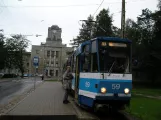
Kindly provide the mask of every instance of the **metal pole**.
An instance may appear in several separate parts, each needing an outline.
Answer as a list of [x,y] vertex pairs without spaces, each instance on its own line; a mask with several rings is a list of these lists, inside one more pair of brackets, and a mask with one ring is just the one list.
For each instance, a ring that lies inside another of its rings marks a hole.
[[35,91],[35,87],[36,77],[36,66],[35,68],[35,74],[34,85],[34,89]]
[[125,36],[125,0],[122,0],[122,10],[121,23],[121,37],[124,38]]
[[43,61],[43,77],[44,75],[45,63],[45,46],[44,44],[44,48]]

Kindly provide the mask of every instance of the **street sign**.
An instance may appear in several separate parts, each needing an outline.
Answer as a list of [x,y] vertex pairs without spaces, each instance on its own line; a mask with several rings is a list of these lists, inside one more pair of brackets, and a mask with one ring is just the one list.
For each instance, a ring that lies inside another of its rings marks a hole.
[[36,67],[38,67],[39,63],[39,58],[38,57],[34,57],[33,60],[33,65]]

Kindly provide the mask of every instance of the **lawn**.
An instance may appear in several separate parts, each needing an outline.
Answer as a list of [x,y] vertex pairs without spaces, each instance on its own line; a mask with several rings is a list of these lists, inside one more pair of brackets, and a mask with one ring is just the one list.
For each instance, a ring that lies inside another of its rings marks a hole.
[[136,88],[132,90],[132,94],[141,94],[153,96],[161,96],[161,89],[154,89],[140,88]]
[[130,108],[127,108],[126,111],[130,113],[132,115],[136,117],[141,119],[142,120],[161,120],[161,100],[149,98],[144,97],[140,96],[133,95],[131,100],[131,104]]

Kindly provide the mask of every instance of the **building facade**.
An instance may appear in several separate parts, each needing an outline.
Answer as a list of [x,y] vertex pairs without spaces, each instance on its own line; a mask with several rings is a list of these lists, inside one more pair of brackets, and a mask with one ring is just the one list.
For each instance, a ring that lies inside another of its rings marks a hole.
[[31,70],[32,74],[36,73],[40,74],[44,74],[45,76],[49,76],[55,78],[57,78],[62,75],[62,71],[63,65],[66,61],[66,59],[68,56],[67,52],[72,52],[73,50],[73,48],[71,47],[67,47],[66,45],[62,44],[62,39],[61,37],[62,29],[57,26],[58,25],[54,25],[48,28],[48,36],[45,43],[41,43],[41,45],[33,45],[32,47],[31,56],[32,62],[34,57],[38,57],[39,59],[39,64],[38,68],[35,68],[32,64]]

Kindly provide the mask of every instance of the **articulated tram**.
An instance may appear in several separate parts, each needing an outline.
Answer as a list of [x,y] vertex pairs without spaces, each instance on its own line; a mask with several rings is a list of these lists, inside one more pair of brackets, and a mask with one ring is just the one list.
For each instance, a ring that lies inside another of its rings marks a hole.
[[81,105],[87,106],[92,108],[95,107],[100,104],[102,105],[106,105],[120,109],[124,108],[125,105],[129,105],[131,97],[132,83],[132,66],[131,61],[132,57],[131,53],[132,49],[131,42],[130,40],[126,39],[111,37],[98,37],[91,40],[86,41],[81,44],[68,59],[68,64],[70,64],[72,71],[74,77],[72,81],[72,92],[74,92],[74,96],[78,104]]

